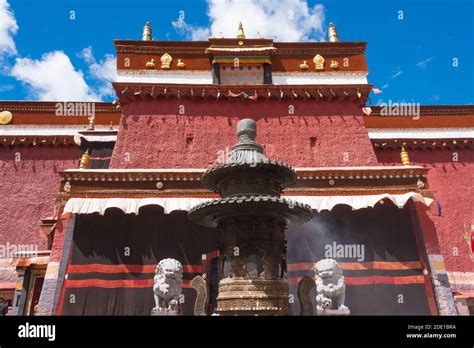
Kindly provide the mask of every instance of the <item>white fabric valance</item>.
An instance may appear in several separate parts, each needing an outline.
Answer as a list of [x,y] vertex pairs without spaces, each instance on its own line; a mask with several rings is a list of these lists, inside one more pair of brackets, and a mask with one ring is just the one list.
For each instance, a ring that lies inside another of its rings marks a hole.
[[[108,208],[117,208],[128,214],[138,214],[141,207],[152,205],[157,205],[163,207],[165,213],[169,213],[176,210],[181,210],[188,211],[193,207],[205,201],[209,200],[209,198],[192,198],[170,197],[156,197],[154,198],[72,198],[68,200],[65,206],[63,214],[67,216],[71,214],[85,214],[98,213],[103,215]],[[352,196],[283,196],[286,198],[310,205],[312,209],[317,211],[328,210],[332,210],[335,206],[340,204],[350,206],[355,210],[374,206],[381,201],[387,199],[393,202],[397,207],[402,208],[410,199],[428,206],[434,201],[415,192],[411,192],[403,194],[356,195]]]

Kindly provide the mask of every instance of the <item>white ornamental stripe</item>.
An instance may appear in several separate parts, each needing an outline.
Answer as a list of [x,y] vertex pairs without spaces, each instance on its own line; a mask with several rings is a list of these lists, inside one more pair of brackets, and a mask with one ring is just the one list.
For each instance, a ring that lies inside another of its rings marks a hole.
[[474,128],[418,128],[398,129],[392,128],[394,129],[368,129],[369,139],[396,139],[400,138],[407,139],[429,139],[470,138],[474,138]]
[[363,85],[368,83],[366,76],[360,75],[319,74],[309,75],[301,75],[290,73],[286,74],[272,75],[272,81],[274,85],[331,85],[348,84],[346,85],[355,84],[361,84]]
[[[80,125],[71,127],[41,126],[34,126],[30,127],[24,126],[7,126],[9,125],[0,127],[0,136],[39,136],[75,136],[78,132],[87,130],[87,126]],[[109,126],[97,126],[96,124],[95,129],[97,131],[108,131],[110,130]],[[68,117],[66,116],[60,116],[63,117]]]
[[420,202],[428,206],[433,202],[433,199],[427,198],[416,192],[411,192],[403,194],[391,194],[369,195],[339,196],[293,196],[287,197],[302,203],[310,205],[312,209],[317,211],[328,210],[332,210],[337,204],[352,206],[352,210],[356,210],[375,206],[377,204],[382,200],[387,199],[393,202],[398,208],[403,208],[407,202],[411,199],[416,202]]
[[148,74],[142,73],[133,74],[127,73],[118,73],[117,77],[116,82],[127,83],[156,83],[161,84],[165,83],[180,84],[213,84],[213,80],[212,71],[203,71],[198,73],[175,72],[157,73],[156,72]]
[[[85,214],[98,213],[103,215],[108,208],[117,208],[128,214],[138,214],[141,207],[151,205],[157,205],[163,207],[165,214],[177,210],[189,211],[193,207],[210,199],[208,198],[178,198],[174,197],[170,198],[156,197],[152,198],[72,198],[68,200],[65,206],[63,214],[67,216],[71,214]],[[331,210],[337,205],[341,204],[350,206],[355,210],[369,207],[373,207],[383,199],[390,199],[397,207],[402,208],[411,199],[429,206],[434,200],[424,197],[420,193],[410,192],[405,194],[390,194],[370,195],[348,196],[285,196],[283,197],[289,199],[310,205],[312,209],[318,211],[327,210]]]
[[90,142],[116,142],[117,138],[117,135],[96,135],[92,134],[86,135],[81,134],[77,134],[74,136],[74,140],[77,145],[81,145],[81,139],[84,139]]

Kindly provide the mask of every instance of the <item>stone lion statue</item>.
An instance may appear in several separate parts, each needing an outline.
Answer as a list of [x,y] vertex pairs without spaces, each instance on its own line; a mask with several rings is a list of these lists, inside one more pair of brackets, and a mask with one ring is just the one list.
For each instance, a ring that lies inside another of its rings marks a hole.
[[182,289],[183,265],[177,260],[169,258],[160,261],[157,266],[155,272],[153,289],[155,302],[156,307],[152,309],[152,314],[167,312],[174,312],[177,314],[179,310],[179,299]]
[[316,263],[315,268],[317,297],[316,295],[317,308],[316,306],[317,311],[336,310],[349,312],[349,308],[344,305],[345,297],[345,290],[344,277],[340,268],[336,261],[332,259],[322,259]]

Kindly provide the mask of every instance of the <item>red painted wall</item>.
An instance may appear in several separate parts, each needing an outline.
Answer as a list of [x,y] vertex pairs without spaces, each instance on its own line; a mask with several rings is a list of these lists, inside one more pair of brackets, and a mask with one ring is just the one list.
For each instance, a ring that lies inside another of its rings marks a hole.
[[[469,258],[469,246],[463,236],[465,223],[469,231],[474,217],[473,193],[474,171],[474,152],[470,150],[438,150],[434,151],[426,150],[409,150],[410,161],[416,165],[421,165],[429,168],[428,181],[430,189],[434,191],[436,201],[440,203],[442,210],[442,216],[438,216],[436,204],[432,205],[428,214],[435,225],[442,255],[448,272],[474,272],[474,261]],[[400,164],[400,156],[398,151],[377,151],[377,158],[384,164]],[[457,153],[458,161],[453,161],[453,152]],[[459,255],[455,256],[454,247],[458,249]]]
[[[7,148],[0,146],[0,178],[1,182],[0,189],[0,243],[23,244],[37,244],[39,249],[45,249],[47,245],[46,238],[39,235],[39,226],[41,219],[52,215],[55,204],[55,198],[59,189],[59,177],[57,173],[62,170],[70,168],[77,168],[80,155],[78,146],[66,146],[50,147],[40,146],[36,147],[28,146],[16,146]],[[15,153],[21,154],[21,161],[15,161]]]
[[[124,105],[119,134],[112,158],[110,168],[205,168],[216,160],[218,153],[236,142],[236,123],[243,118],[254,118],[258,124],[257,141],[265,145],[268,156],[299,167],[377,165],[376,157],[363,122],[361,107],[354,102],[312,102],[301,100],[271,100],[251,101],[233,100],[191,101],[163,100],[161,101],[142,101]],[[343,160],[345,151],[348,155],[348,161]],[[289,114],[294,107],[294,114]]]

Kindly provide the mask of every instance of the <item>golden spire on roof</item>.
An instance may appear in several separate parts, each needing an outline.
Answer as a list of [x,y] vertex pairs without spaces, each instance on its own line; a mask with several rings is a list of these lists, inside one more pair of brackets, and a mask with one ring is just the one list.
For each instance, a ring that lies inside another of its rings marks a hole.
[[335,25],[333,24],[335,23],[330,22],[328,30],[328,41],[331,42],[339,42],[339,40]]
[[409,158],[408,152],[406,150],[404,146],[401,147],[401,151],[400,153],[402,165],[407,166],[411,164]]
[[143,29],[142,40],[144,41],[148,41],[152,40],[152,29],[150,23],[147,21]]
[[87,169],[89,166],[89,162],[90,158],[89,149],[87,149],[83,154],[81,157],[79,169]]
[[241,21],[240,20],[239,24],[237,36],[238,39],[244,39],[245,37],[243,26]]

